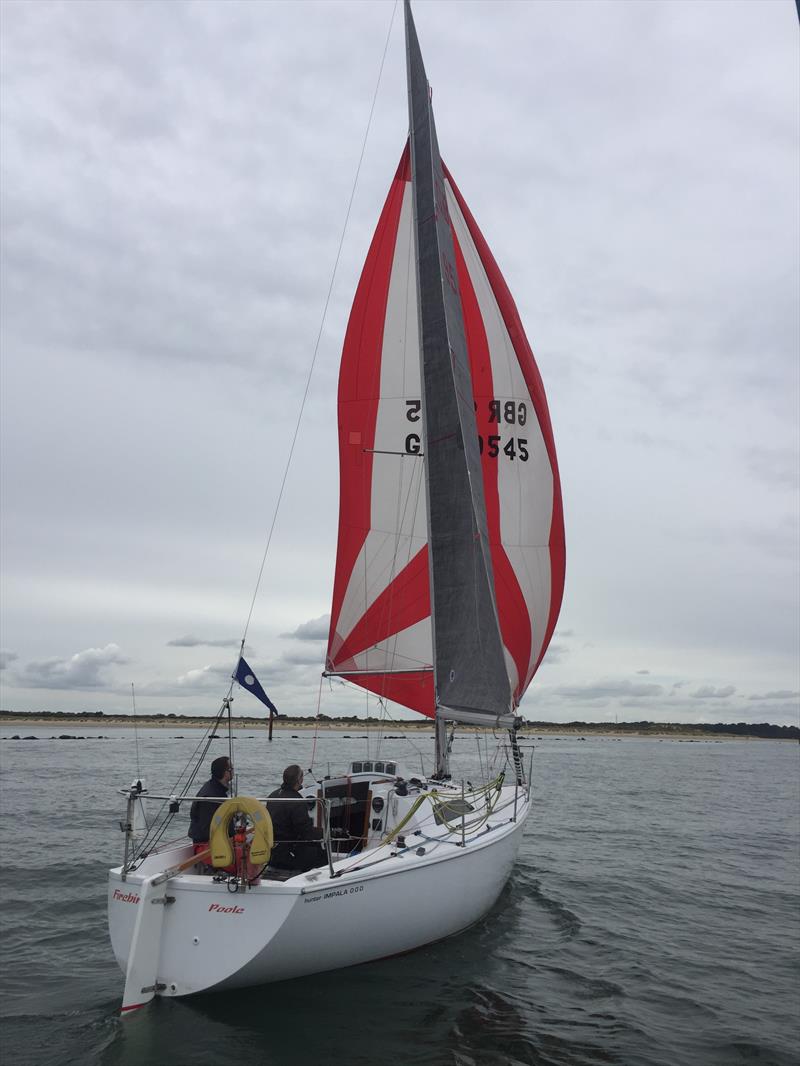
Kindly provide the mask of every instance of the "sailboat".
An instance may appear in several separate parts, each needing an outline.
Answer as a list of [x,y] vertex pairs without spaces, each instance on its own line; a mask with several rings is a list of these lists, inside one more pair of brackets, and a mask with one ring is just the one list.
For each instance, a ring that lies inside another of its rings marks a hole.
[[[429,717],[436,723],[433,772],[415,775],[396,761],[359,759],[304,790],[322,834],[326,865],[302,872],[271,869],[272,829],[263,797],[233,797],[216,810],[209,853],[198,857],[189,841],[160,845],[164,827],[193,795],[188,786],[159,798],[145,793],[139,781],[127,791],[124,862],[109,873],[108,910],[112,947],[126,978],[122,1010],[133,1011],[157,995],[171,997],[288,979],[395,955],[458,933],[479,920],[495,903],[513,868],[531,801],[530,778],[518,741],[520,700],[546,652],[560,609],[564,578],[564,535],[559,477],[551,424],[542,382],[510,292],[462,195],[440,157],[430,92],[410,5],[404,1],[410,131],[363,268],[344,341],[339,384],[340,520],[326,672]],[[495,731],[505,747],[506,770],[477,786],[452,779],[449,731],[459,726]],[[143,808],[156,798],[165,812],[155,829]],[[238,846],[228,835],[238,825]]]

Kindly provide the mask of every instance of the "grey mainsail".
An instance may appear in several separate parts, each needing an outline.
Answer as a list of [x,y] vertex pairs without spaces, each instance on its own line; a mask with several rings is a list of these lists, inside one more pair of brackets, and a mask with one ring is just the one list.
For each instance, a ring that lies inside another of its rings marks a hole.
[[409,2],[405,0],[406,43],[422,377],[423,428],[427,486],[431,602],[437,717],[458,721],[507,720],[511,712],[511,694],[497,611],[473,393],[449,214],[428,84]]

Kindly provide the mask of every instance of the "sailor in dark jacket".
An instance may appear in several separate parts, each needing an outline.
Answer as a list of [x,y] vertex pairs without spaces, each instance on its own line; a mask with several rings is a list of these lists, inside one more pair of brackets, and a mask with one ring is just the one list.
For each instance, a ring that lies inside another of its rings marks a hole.
[[[225,756],[220,756],[211,763],[211,778],[199,789],[197,797],[218,797],[222,800],[228,797],[228,787],[232,778],[233,768],[229,758]],[[208,802],[204,803],[195,801],[191,804],[190,817],[189,836],[196,845],[206,845],[209,840],[211,819],[218,805]]]
[[318,842],[322,837],[322,830],[315,827],[309,814],[309,800],[298,800],[298,795],[303,785],[303,771],[299,765],[290,765],[284,770],[282,787],[272,793],[268,799],[295,800],[296,802],[266,803],[272,820],[275,843],[270,860],[270,865],[278,868],[305,871],[324,864],[326,860],[325,852]]

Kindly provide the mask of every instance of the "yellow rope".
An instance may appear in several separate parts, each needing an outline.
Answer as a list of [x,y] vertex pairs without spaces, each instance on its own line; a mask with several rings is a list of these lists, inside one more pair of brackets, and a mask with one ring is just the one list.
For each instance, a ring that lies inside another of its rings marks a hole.
[[[442,797],[440,793],[434,790],[420,796],[412,805],[407,814],[395,828],[383,838],[382,844],[387,844],[394,840],[409,822],[422,804],[429,800],[432,806],[434,816],[439,814],[441,821],[450,832],[457,832],[461,829],[460,825],[452,826],[442,812],[448,810],[453,814],[462,813],[449,806],[448,800],[461,802],[462,797],[449,795]],[[478,789],[473,789],[463,795],[463,800],[486,797],[487,806],[485,815],[478,822],[470,822],[470,829],[477,828],[487,821],[493,811],[501,790],[504,775],[502,772],[497,778]],[[496,792],[494,802],[489,802],[489,795],[492,791]]]
[[[482,796],[486,798],[486,813],[477,820],[472,820],[464,823],[464,830],[468,827],[472,833],[486,823],[493,812],[499,797],[505,773],[501,773],[496,779],[479,789],[464,794],[464,800],[469,796],[473,798]],[[434,805],[434,814],[438,813],[442,822],[451,833],[459,832],[462,828],[460,824],[452,825],[441,811],[448,810],[457,815],[462,813],[448,805],[445,800]],[[489,795],[494,789],[495,793],[494,802],[490,802]],[[460,797],[450,797],[455,800]]]
[[410,820],[419,808],[429,797],[423,794],[413,803],[407,814],[393,830],[382,839],[382,844],[390,843],[400,832]]

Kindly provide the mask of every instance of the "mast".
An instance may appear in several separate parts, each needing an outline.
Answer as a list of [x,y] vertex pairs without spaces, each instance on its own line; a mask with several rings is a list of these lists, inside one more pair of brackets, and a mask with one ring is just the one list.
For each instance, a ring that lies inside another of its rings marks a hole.
[[513,726],[512,699],[498,616],[471,377],[447,197],[428,84],[409,1],[405,0],[406,47],[422,389],[422,416],[426,479],[433,656],[437,730],[437,774],[447,774],[447,747],[444,729],[445,720]]

